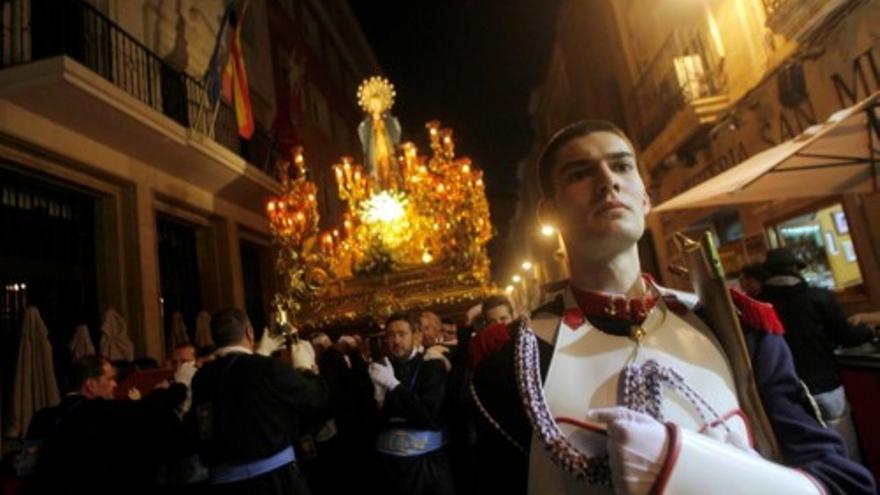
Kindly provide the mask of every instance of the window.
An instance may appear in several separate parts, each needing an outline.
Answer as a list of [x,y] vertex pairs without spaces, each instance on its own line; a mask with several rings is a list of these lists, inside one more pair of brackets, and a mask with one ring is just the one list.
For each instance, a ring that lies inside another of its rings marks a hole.
[[775,247],[784,246],[791,248],[808,266],[801,272],[807,282],[813,285],[830,289],[845,289],[863,283],[857,256],[841,204],[837,203],[824,208],[788,219],[773,226],[771,230],[771,242]]
[[160,300],[166,343],[171,342],[171,324],[173,313],[181,312],[191,340],[194,333],[196,316],[203,309],[199,270],[197,242],[197,228],[168,215],[161,214],[157,215],[157,232],[159,252],[160,284],[161,291]]
[[267,247],[248,241],[240,240],[240,253],[246,311],[250,319],[256,335],[262,335],[263,328],[269,325],[267,309],[269,301],[268,286],[264,277],[267,267],[271,266],[270,251]]

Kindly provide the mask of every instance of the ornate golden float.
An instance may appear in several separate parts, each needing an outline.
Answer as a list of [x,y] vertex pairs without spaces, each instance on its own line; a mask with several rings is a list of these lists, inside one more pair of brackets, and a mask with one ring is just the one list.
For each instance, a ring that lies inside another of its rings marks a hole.
[[310,180],[301,149],[294,150],[292,158],[278,165],[283,193],[266,204],[277,254],[276,267],[283,285],[273,301],[277,312],[284,312],[296,326],[315,328],[350,324],[362,321],[379,322],[395,311],[462,306],[482,298],[490,291],[489,262],[485,247],[492,234],[482,174],[467,157],[456,157],[451,130],[434,121],[426,124],[431,155],[421,155],[413,142],[399,143],[400,125],[390,112],[396,94],[392,85],[382,77],[373,77],[363,82],[358,91],[359,104],[367,114],[357,129],[364,148],[363,164],[355,163],[351,157],[342,157],[334,169],[338,193],[345,206],[341,223],[323,231],[319,227],[317,185]]

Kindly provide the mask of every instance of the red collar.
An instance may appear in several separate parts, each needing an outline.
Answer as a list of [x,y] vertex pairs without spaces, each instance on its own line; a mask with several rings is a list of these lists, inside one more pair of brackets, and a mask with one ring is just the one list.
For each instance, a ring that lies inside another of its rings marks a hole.
[[[642,323],[650,311],[656,305],[657,297],[651,294],[641,298],[629,298],[624,295],[592,291],[586,291],[570,286],[573,295],[579,311],[575,314],[569,312],[565,315],[567,324],[573,328],[577,328],[582,323],[584,317],[596,316],[635,323]],[[645,276],[646,285],[650,286],[652,281],[649,277]]]

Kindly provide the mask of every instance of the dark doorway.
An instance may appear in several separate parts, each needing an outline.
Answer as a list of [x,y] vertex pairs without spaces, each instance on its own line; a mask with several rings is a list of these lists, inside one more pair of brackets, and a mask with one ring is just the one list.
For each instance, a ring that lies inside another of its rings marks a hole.
[[76,326],[83,323],[89,325],[96,348],[99,329],[99,316],[96,285],[95,240],[96,235],[95,212],[98,198],[73,186],[12,169],[12,165],[0,164],[0,229],[3,233],[3,240],[0,244],[0,360],[0,373],[2,377],[3,405],[8,404],[17,356],[23,314],[28,305],[37,306],[48,329],[55,369],[62,389],[70,361],[68,345]]
[[196,233],[197,227],[166,215],[160,214],[157,217],[157,230],[160,272],[161,307],[162,311],[165,342],[170,343],[171,319],[174,312],[181,312],[191,341],[194,333],[196,316],[202,308],[201,284],[199,276]]
[[264,293],[264,284],[262,278],[262,256],[266,255],[267,249],[259,245],[245,241],[240,241],[240,255],[242,267],[243,285],[245,301],[245,309],[251,321],[255,334],[261,336],[264,327],[268,325]]

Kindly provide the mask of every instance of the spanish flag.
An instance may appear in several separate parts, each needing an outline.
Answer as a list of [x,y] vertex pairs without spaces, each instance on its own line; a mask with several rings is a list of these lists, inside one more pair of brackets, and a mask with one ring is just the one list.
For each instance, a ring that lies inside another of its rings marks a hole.
[[224,99],[233,103],[236,115],[239,134],[242,138],[250,139],[254,131],[254,123],[246,73],[240,41],[240,31],[243,24],[242,20],[248,4],[248,0],[245,0],[234,22],[234,29],[229,49],[228,60],[223,73],[222,90]]

